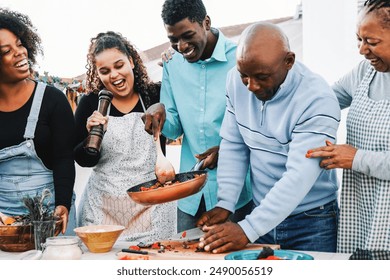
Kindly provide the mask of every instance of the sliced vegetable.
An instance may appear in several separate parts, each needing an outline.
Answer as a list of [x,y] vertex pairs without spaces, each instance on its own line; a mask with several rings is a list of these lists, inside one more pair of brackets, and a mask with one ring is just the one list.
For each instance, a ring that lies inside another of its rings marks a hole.
[[281,260],[283,259],[274,255],[274,250],[268,246],[265,246],[260,253],[257,258],[259,260]]

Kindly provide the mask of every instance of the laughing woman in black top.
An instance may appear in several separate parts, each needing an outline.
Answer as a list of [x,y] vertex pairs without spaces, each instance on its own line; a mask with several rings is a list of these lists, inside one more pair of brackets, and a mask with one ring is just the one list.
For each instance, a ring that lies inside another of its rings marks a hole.
[[53,209],[55,215],[61,217],[63,224],[62,232],[65,233],[66,229],[70,230],[70,224],[76,222],[69,215],[72,202],[72,196],[75,177],[75,171],[72,150],[74,130],[74,120],[71,108],[65,96],[60,90],[42,83],[38,83],[31,79],[32,67],[35,63],[37,54],[42,53],[40,38],[30,20],[27,16],[7,9],[0,8],[0,212],[10,216],[27,214],[27,210],[22,201],[23,197],[27,195],[31,197],[41,193],[45,189],[49,189],[54,195],[54,199],[49,206]]

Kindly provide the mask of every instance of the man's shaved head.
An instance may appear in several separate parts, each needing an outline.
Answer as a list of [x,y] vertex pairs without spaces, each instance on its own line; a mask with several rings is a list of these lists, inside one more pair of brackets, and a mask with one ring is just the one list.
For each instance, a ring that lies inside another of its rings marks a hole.
[[290,51],[288,38],[278,26],[274,24],[261,22],[251,25],[244,30],[239,41],[236,53],[237,63],[237,70],[240,72],[242,80],[249,90],[255,94],[257,98],[263,101],[271,99],[276,93],[282,83],[283,83],[288,72],[292,67],[295,61],[295,54]]

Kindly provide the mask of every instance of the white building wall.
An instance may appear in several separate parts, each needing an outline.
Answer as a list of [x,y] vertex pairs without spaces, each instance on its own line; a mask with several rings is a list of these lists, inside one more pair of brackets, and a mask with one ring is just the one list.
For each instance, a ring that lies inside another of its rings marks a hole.
[[[357,0],[302,0],[303,17],[302,18],[302,28],[303,62],[314,71],[320,74],[331,84],[338,80],[342,76],[349,71],[363,58],[359,53],[357,48],[356,31],[356,26],[358,10],[358,6],[363,1]],[[337,143],[345,143],[346,137],[346,118],[348,111],[343,109],[337,137]],[[342,169],[338,169],[338,178],[341,183]]]
[[352,68],[361,58],[358,52],[356,37],[356,29],[357,13],[358,9],[357,0],[302,0],[303,16],[303,62],[314,71],[324,76],[327,81],[332,83]]

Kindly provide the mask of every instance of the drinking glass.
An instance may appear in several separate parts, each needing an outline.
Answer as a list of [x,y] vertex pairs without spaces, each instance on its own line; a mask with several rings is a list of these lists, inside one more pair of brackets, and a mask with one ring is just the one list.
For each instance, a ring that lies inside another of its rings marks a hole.
[[55,225],[56,221],[54,220],[47,220],[43,221],[33,221],[34,231],[35,250],[42,250],[42,245],[46,243],[46,238],[55,236],[54,235],[55,229]]

